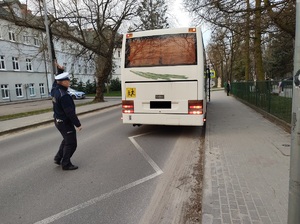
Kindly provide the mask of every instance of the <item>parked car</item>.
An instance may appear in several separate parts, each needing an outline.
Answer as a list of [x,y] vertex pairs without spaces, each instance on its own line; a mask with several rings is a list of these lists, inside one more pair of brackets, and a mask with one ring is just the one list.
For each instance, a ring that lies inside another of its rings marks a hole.
[[85,92],[74,90],[76,89],[68,88],[68,92],[70,96],[72,96],[73,99],[84,99],[85,97]]

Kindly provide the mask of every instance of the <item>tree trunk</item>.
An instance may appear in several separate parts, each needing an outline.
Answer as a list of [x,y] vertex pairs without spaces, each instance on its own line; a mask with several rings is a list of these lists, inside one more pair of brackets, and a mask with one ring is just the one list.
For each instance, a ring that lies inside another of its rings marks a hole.
[[97,73],[96,78],[97,76],[97,81],[96,94],[94,99],[93,102],[104,102],[104,96],[105,84],[110,74],[112,67],[112,58],[110,57],[105,58],[103,57],[99,57],[97,60],[96,69]]
[[245,39],[245,73],[245,80],[248,81],[250,76],[250,0],[247,0],[247,7],[246,22]]
[[255,29],[254,48],[254,52],[255,66],[256,76],[258,81],[263,81],[264,79],[264,73],[262,59],[261,40],[261,0],[256,0],[255,22]]

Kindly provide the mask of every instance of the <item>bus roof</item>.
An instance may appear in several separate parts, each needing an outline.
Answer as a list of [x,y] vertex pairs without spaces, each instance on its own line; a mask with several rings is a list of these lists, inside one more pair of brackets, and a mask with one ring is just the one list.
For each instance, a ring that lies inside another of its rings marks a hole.
[[186,27],[182,28],[178,28],[160,29],[150,30],[133,32],[129,33],[126,33],[126,38],[138,37],[145,36],[152,36],[166,34],[173,34],[184,33],[197,32],[201,33],[201,31],[200,27]]

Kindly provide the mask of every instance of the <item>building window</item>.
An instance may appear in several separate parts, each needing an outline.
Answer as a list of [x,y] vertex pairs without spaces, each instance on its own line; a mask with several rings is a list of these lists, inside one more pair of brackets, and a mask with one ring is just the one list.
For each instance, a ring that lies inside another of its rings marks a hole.
[[9,99],[9,91],[8,84],[3,84],[2,83],[1,88],[2,99]]
[[13,69],[15,70],[19,70],[19,65],[18,58],[16,57],[12,57]]
[[45,88],[44,83],[40,83],[39,86],[40,90],[40,94],[43,95],[45,95]]
[[10,41],[14,41],[15,43],[16,40],[14,31],[10,30],[9,31],[9,39]]
[[23,97],[22,84],[17,84],[15,85],[16,89],[16,96],[19,97]]
[[30,96],[35,96],[35,92],[34,85],[35,84],[31,83],[29,85],[29,92]]
[[122,51],[118,50],[118,55],[119,59],[121,56],[121,52]]
[[0,58],[0,70],[5,70],[5,56],[1,55]]
[[34,37],[34,44],[35,46],[39,46],[39,41],[37,37]]
[[78,65],[78,73],[81,74],[81,65]]
[[30,42],[29,37],[27,33],[24,33],[23,38],[23,43],[26,44],[30,44]]
[[32,60],[27,58],[26,61],[26,67],[27,71],[33,71],[32,68]]

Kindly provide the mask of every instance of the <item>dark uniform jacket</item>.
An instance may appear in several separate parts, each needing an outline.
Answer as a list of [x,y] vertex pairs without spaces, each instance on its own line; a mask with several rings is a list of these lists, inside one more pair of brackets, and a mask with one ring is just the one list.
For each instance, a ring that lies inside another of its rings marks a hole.
[[64,122],[70,122],[77,127],[78,127],[82,126],[76,114],[74,101],[73,101],[72,97],[68,94],[67,89],[67,88],[61,85],[57,84],[57,85],[53,92],[52,100],[53,104],[54,118],[57,119],[61,120]]

